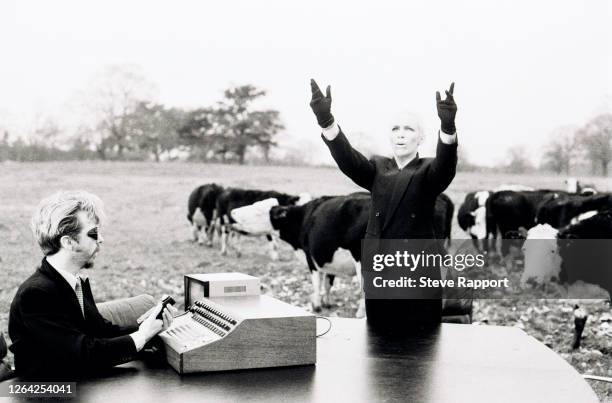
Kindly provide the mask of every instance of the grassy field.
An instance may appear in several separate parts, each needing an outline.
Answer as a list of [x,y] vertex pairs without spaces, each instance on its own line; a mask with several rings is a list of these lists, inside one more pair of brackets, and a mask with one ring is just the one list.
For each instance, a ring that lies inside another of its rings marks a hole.
[[[267,293],[290,303],[309,309],[310,281],[307,269],[296,260],[290,247],[281,244],[281,261],[271,262],[260,239],[244,239],[241,258],[220,255],[218,248],[208,248],[192,243],[186,215],[187,197],[193,188],[203,183],[216,182],[225,185],[270,189],[292,193],[309,192],[315,196],[348,193],[359,189],[334,168],[261,167],[174,163],[161,164],[149,163],[74,162],[70,163],[0,163],[0,270],[2,282],[0,288],[0,330],[6,334],[9,306],[18,286],[36,267],[42,256],[30,233],[29,220],[34,207],[43,197],[60,189],[87,189],[104,199],[108,221],[102,230],[105,241],[95,267],[89,274],[97,302],[144,293],[158,297],[165,293],[173,294],[182,307],[183,274],[197,272],[236,271],[259,276]],[[612,323],[599,321],[602,316],[610,313],[610,307],[603,301],[581,302],[590,315],[584,334],[583,347],[577,351],[571,351],[573,322],[571,301],[504,301],[484,300],[475,302],[474,322],[520,327],[534,337],[546,343],[581,372],[612,377]],[[518,183],[535,187],[564,188],[562,176],[543,176],[487,175],[475,173],[459,173],[447,193],[458,207],[467,191],[493,188],[504,183]],[[351,316],[355,315],[358,291],[349,279],[339,278],[334,287],[333,299],[334,307],[323,312],[324,315]],[[602,400],[612,399],[612,387],[595,381],[592,385]],[[603,190],[612,190],[611,180],[599,178],[583,178]],[[454,221],[453,238],[465,238]]]

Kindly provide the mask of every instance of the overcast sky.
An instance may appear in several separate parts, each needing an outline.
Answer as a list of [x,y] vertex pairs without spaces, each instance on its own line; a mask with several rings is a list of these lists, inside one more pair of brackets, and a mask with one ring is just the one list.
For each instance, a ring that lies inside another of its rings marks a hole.
[[309,79],[314,76],[322,86],[332,84],[333,112],[350,139],[350,133],[364,133],[375,144],[387,145],[388,117],[407,107],[422,115],[429,140],[423,151],[430,154],[438,125],[435,107],[435,90],[443,90],[454,80],[458,107],[457,124],[461,147],[473,162],[489,164],[503,162],[507,147],[524,143],[534,159],[556,126],[580,125],[600,112],[612,112],[612,8],[608,0],[578,1],[453,1],[273,1],[269,0],[141,2],[115,1],[57,1],[37,2],[25,1],[3,2],[0,6],[0,117],[9,125],[23,127],[34,115],[50,113],[67,120],[71,118],[66,104],[91,81],[91,77],[107,65],[129,63],[141,66],[145,75],[159,86],[159,100],[171,106],[192,107],[208,105],[221,98],[224,89],[233,84],[252,83],[269,91],[263,106],[279,109],[286,128],[285,136],[318,146],[313,152],[327,153],[319,141],[316,122],[308,105],[310,96]]

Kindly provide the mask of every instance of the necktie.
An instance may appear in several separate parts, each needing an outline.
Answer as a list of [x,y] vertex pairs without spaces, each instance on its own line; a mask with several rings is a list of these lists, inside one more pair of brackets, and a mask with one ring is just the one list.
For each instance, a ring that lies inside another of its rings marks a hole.
[[84,307],[83,298],[82,285],[80,276],[76,276],[77,281],[75,289],[75,292],[84,318]]

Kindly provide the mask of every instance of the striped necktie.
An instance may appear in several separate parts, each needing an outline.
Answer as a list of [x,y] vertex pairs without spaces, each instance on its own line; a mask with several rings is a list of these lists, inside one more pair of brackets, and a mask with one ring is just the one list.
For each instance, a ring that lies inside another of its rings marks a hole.
[[76,281],[77,279],[75,290],[75,292],[84,318],[84,308],[83,297],[82,284],[81,279],[79,275],[76,275]]

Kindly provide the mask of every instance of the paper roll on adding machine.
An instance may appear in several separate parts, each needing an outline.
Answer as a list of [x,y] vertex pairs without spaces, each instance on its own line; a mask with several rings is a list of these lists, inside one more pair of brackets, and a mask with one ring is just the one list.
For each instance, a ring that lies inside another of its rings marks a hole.
[[208,274],[189,274],[184,276],[185,290],[185,312],[175,318],[171,326],[159,335],[165,344],[168,363],[180,374],[186,373],[314,364],[316,360],[316,317],[309,312],[271,297],[260,294],[259,278],[239,273],[212,273]]

